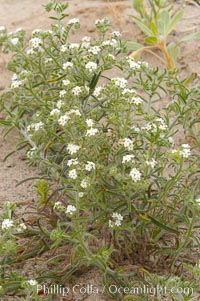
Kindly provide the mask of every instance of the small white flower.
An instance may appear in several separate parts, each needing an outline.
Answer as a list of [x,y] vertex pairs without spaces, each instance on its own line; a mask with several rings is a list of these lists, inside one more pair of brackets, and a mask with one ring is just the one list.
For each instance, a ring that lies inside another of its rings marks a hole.
[[57,108],[60,109],[61,109],[61,108],[64,104],[65,103],[61,100],[58,100],[57,104]]
[[35,52],[33,48],[31,48],[26,51],[27,55],[33,55]]
[[141,174],[139,170],[135,168],[134,168],[130,171],[130,175],[133,181],[135,182],[140,181],[141,177]]
[[91,37],[87,36],[85,36],[82,38],[82,42],[90,42],[91,41]]
[[146,164],[152,168],[152,169],[156,166],[157,162],[154,158],[149,161],[146,161]]
[[92,127],[94,125],[94,121],[91,119],[86,119],[86,123],[88,127]]
[[74,49],[78,49],[80,45],[77,43],[72,43],[69,45],[69,49],[73,50]]
[[13,81],[11,85],[11,89],[16,89],[22,86],[23,85],[23,81],[21,80],[16,80],[14,81]]
[[108,18],[104,18],[102,19],[98,19],[95,21],[95,25],[104,25],[105,23],[109,24],[109,19]]
[[25,224],[24,223],[20,223],[18,227],[17,228],[17,232],[20,232],[18,233],[25,231],[27,228]]
[[113,228],[115,226],[119,227],[120,225],[121,227],[121,223],[123,220],[123,216],[119,213],[116,212],[112,214],[112,219],[114,220],[109,220],[109,227]]
[[141,97],[137,96],[135,96],[131,98],[131,103],[135,104],[136,105],[142,104],[143,101]]
[[95,170],[96,167],[94,162],[88,161],[87,162],[86,166],[85,164],[85,169],[86,171],[90,171]]
[[116,39],[110,39],[112,40],[107,40],[103,41],[102,46],[102,47],[106,47],[109,46],[113,48],[116,48],[118,44]]
[[6,29],[6,27],[4,26],[0,26],[0,31],[5,31]]
[[84,179],[84,180],[81,181],[80,186],[85,189],[88,187],[88,181]]
[[64,206],[63,205],[60,201],[59,201],[55,202],[53,209],[54,208],[55,209],[62,210]]
[[82,198],[84,196],[84,192],[79,192],[78,194],[79,198]]
[[122,142],[124,146],[128,151],[132,151],[133,149],[133,141],[129,138],[124,138],[122,141]]
[[32,130],[37,131],[39,131],[42,127],[43,129],[44,123],[42,122],[37,122],[39,123],[34,123],[29,125],[27,128],[27,130],[28,132]]
[[75,115],[80,117],[81,115],[80,111],[77,109],[71,109],[68,113],[69,115],[74,114],[75,114]]
[[65,213],[70,215],[74,215],[72,214],[77,210],[75,206],[71,205],[68,205],[66,210]]
[[67,52],[68,48],[66,44],[60,46],[60,51],[63,53]]
[[88,52],[94,54],[92,55],[97,55],[101,50],[102,49],[98,46],[93,46],[89,48],[88,51]]
[[13,221],[10,219],[4,219],[2,223],[2,230],[7,229],[13,227]]
[[51,116],[55,116],[56,114],[56,116],[60,114],[60,110],[55,108],[56,109],[51,110],[50,115]]
[[70,83],[71,82],[67,79],[66,79],[62,81],[64,86],[68,86]]
[[61,98],[65,96],[67,93],[65,90],[61,90],[59,93],[59,95]]
[[188,158],[191,154],[190,145],[188,144],[182,144],[181,148],[182,148],[180,152],[180,155],[184,158]]
[[112,37],[114,38],[118,37],[117,38],[121,37],[121,33],[118,31],[113,31],[111,34]]
[[80,146],[73,144],[68,144],[67,149],[71,155],[72,155],[76,153],[77,153],[80,148]]
[[78,165],[79,164],[78,159],[79,158],[74,158],[76,159],[72,159],[68,160],[67,165],[68,166],[74,165]]
[[71,62],[67,62],[65,63],[64,63],[62,67],[63,67],[63,70],[65,70],[69,68],[72,68],[73,67],[73,63]]
[[30,285],[33,286],[35,286],[39,283],[35,280],[32,279],[30,280],[25,281]]
[[134,58],[128,57],[127,56],[127,61],[129,65],[130,68],[134,70],[140,70],[141,68],[141,62],[138,61],[138,62],[133,59]]
[[42,44],[42,40],[40,38],[36,37],[35,37],[30,40],[30,44],[33,49],[39,49],[41,44]]
[[58,120],[59,125],[64,126],[66,125],[69,119],[70,118],[68,113],[64,114],[66,115],[61,116]]
[[200,206],[200,197],[196,199],[197,204]]
[[116,86],[121,88],[125,88],[127,85],[127,80],[123,78],[112,78],[111,81],[113,81],[115,85]]
[[82,92],[82,87],[78,86],[74,87],[72,90],[72,94],[75,96],[79,96]]
[[74,179],[76,179],[78,177],[76,169],[71,169],[73,170],[70,170],[68,174],[69,176],[69,178]]
[[13,38],[11,39],[10,40],[11,44],[16,45],[18,44],[19,40],[18,38]]
[[96,87],[93,93],[94,96],[97,97],[100,95],[103,88],[104,87]]
[[94,72],[97,68],[97,64],[94,62],[88,62],[85,66],[86,69],[90,72]]
[[72,18],[74,19],[70,19],[67,24],[69,25],[80,24],[80,20],[77,18]]
[[98,133],[98,129],[94,128],[91,128],[87,130],[86,135],[87,136],[94,136]]
[[26,154],[26,155],[28,159],[32,159],[34,156],[37,150],[37,148],[35,147],[31,148]]
[[52,58],[45,58],[44,63],[46,64],[48,64],[54,61],[53,60]]
[[125,155],[124,157],[123,155],[122,164],[123,164],[133,161],[133,160],[135,156],[133,155]]

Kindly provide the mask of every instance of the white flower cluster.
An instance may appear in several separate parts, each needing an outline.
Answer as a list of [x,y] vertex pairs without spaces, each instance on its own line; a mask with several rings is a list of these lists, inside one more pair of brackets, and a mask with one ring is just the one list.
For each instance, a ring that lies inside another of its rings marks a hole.
[[38,285],[38,282],[36,280],[32,279],[28,280],[27,279],[26,283],[32,286],[34,286]]
[[113,228],[115,226],[119,227],[119,225],[120,227],[123,220],[123,216],[119,213],[115,212],[112,214],[112,219],[114,220],[109,220],[109,227]]
[[31,130],[35,131],[39,131],[42,127],[43,129],[44,123],[42,122],[37,122],[39,123],[35,123],[28,125],[27,130],[29,133]]
[[140,70],[142,65],[143,66],[144,66],[148,68],[148,64],[147,62],[135,61],[134,58],[130,57],[127,57],[126,59],[128,63],[130,68],[134,70]]
[[71,43],[70,45],[69,43],[69,48],[70,50],[74,50],[75,48],[75,50],[79,48],[81,46],[77,43]]
[[125,164],[130,162],[133,161],[133,160],[135,156],[133,155],[127,155],[123,156],[122,160],[122,164]]
[[86,171],[90,171],[95,170],[96,167],[94,162],[91,161],[87,161],[87,165],[86,163],[85,168]]
[[26,230],[27,228],[25,224],[24,223],[20,223],[16,229],[18,233],[20,233]]
[[101,46],[104,47],[109,47],[116,48],[118,45],[117,40],[113,38],[113,39],[106,40],[102,42]]
[[141,97],[139,96],[135,96],[131,98],[129,102],[131,104],[139,105],[143,103],[143,101]]
[[86,119],[86,123],[88,127],[92,127],[94,125],[94,121],[91,119]]
[[100,95],[103,88],[104,87],[99,86],[101,87],[96,87],[93,93],[94,96],[97,97]]
[[5,230],[10,228],[14,226],[14,224],[12,220],[10,219],[4,219],[2,222],[2,230]]
[[67,24],[69,25],[73,25],[78,24],[79,25],[80,24],[80,20],[77,18],[73,18],[69,20]]
[[6,27],[4,26],[0,26],[0,32],[3,31],[7,30],[6,29]]
[[150,132],[155,133],[159,130],[164,132],[165,131],[166,131],[168,127],[167,126],[165,122],[162,118],[156,118],[154,124],[153,122],[149,122],[143,127],[141,128],[144,130]]
[[23,85],[24,81],[19,79],[18,78],[17,74],[15,72],[12,77],[11,89],[16,89]]
[[74,165],[78,165],[79,163],[78,158],[74,158],[76,159],[72,159],[68,160],[67,165],[68,166]]
[[68,215],[73,215],[76,210],[77,210],[75,206],[71,205],[68,205],[66,211],[64,212]]
[[146,163],[148,167],[149,165],[152,169],[156,166],[157,162],[154,158],[148,161],[147,159]]
[[118,31],[114,31],[111,33],[111,37],[116,38],[117,36],[117,38],[121,37],[121,33]]
[[74,179],[76,179],[78,177],[77,170],[75,169],[73,169],[69,171],[68,174],[69,178]]
[[26,154],[27,158],[32,159],[36,153],[37,149],[38,148],[34,147],[30,149]]
[[31,47],[35,50],[40,49],[42,44],[42,40],[41,39],[37,37],[33,37],[32,39],[31,37],[30,43]]
[[95,21],[95,25],[103,25],[107,23],[108,25],[109,23],[109,19],[108,18],[104,18],[102,19],[98,19]]
[[88,62],[85,66],[86,69],[91,73],[97,70],[97,64],[95,62],[89,61],[91,62]]
[[71,119],[71,115],[73,114],[79,117],[81,116],[81,114],[79,110],[77,109],[71,109],[71,110],[65,113],[65,115],[62,115],[58,120],[59,125],[64,126],[65,126],[70,119]]
[[68,144],[67,148],[68,152],[72,155],[76,153],[77,153],[80,148],[80,146],[73,144]]
[[58,100],[57,105],[56,105],[59,110],[61,109],[61,108],[64,104],[63,100]]
[[69,47],[65,44],[64,44],[60,46],[60,52],[64,53],[67,52],[68,48]]
[[56,116],[60,114],[60,110],[56,108],[52,110],[51,109],[50,116]]
[[188,158],[191,154],[190,145],[188,144],[182,144],[181,147],[180,155],[184,158]]
[[68,79],[64,79],[62,82],[64,86],[66,86],[70,85],[70,81]]
[[75,96],[79,96],[82,92],[82,87],[78,86],[75,86],[72,90],[72,94]]
[[58,202],[55,202],[53,209],[56,209],[62,211],[65,209],[63,205],[60,201],[56,201]]
[[62,67],[63,67],[63,70],[67,70],[68,68],[72,68],[73,67],[73,63],[71,62],[67,62],[65,63],[64,63]]
[[122,143],[127,150],[129,151],[133,151],[133,141],[129,138],[124,138],[122,141]]
[[87,36],[86,36],[82,38],[82,42],[81,47],[87,49],[91,46],[90,45],[91,38]]
[[16,46],[19,42],[19,38],[15,37],[13,38],[11,38],[10,41],[12,45]]
[[131,179],[132,177],[133,182],[137,182],[140,181],[141,177],[141,174],[139,170],[135,168],[131,169],[130,173]]
[[81,187],[85,189],[88,187],[88,183],[89,184],[87,179],[83,179],[80,184]]
[[123,89],[127,86],[127,80],[125,78],[121,78],[117,77],[119,78],[112,78],[111,81],[114,82],[114,85]]
[[65,90],[61,90],[59,93],[60,98],[64,97],[67,93]]
[[91,128],[87,130],[86,135],[87,136],[94,136],[98,133],[98,129],[96,128],[92,128],[91,126]]
[[93,46],[89,48],[88,51],[90,53],[94,55],[100,54],[99,53],[101,50],[102,49],[98,46]]

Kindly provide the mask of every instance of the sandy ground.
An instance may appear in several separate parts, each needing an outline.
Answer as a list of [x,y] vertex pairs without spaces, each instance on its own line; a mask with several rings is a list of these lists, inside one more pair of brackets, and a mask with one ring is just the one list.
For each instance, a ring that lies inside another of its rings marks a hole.
[[[119,30],[123,33],[123,37],[130,40],[136,38],[141,42],[141,34],[137,27],[133,24],[129,15],[134,13],[131,7],[131,0],[116,1],[90,0],[70,0],[69,3],[69,12],[70,18],[77,17],[81,20],[81,30],[74,32],[74,41],[78,41],[83,35],[94,35],[95,28],[94,24],[95,20],[107,16],[110,18],[113,25],[113,30]],[[16,184],[20,181],[28,177],[37,176],[37,169],[27,165],[24,160],[24,152],[22,151],[16,153],[4,162],[3,160],[6,155],[15,148],[15,143],[17,140],[17,136],[16,132],[12,132],[5,140],[3,136],[2,128],[0,128],[0,201],[30,202],[34,201],[35,197],[31,187],[31,182],[27,182],[17,187]],[[40,7],[48,2],[47,0],[0,0],[0,25],[4,25],[11,31],[21,27],[29,33],[34,29],[39,28],[48,29],[51,21],[48,17],[48,14]],[[200,73],[200,40],[187,42],[183,45],[178,65],[181,70],[183,76],[189,75],[193,72]],[[176,40],[180,37],[193,31],[200,30],[200,8],[196,5],[187,5],[185,16],[170,39]],[[11,76],[11,73],[7,71],[7,63],[11,54],[3,54],[0,50],[0,90],[5,90]],[[95,270],[91,270],[80,277],[78,281],[83,284],[92,284],[100,287],[101,283],[99,275]],[[103,294],[98,295],[92,294],[82,295],[78,294],[72,296],[70,300],[103,301],[111,300]],[[152,66],[158,63],[153,58],[146,56],[144,59],[148,60]],[[69,300],[69,298],[65,299],[58,297],[58,300]]]

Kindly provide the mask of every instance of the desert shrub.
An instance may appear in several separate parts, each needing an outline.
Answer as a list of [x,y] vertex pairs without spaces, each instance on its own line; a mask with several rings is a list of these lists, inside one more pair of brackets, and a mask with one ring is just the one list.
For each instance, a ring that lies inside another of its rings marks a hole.
[[[8,115],[0,121],[10,129],[17,128],[20,134],[20,140],[18,148],[27,147],[27,159],[30,164],[36,164],[43,176],[33,185],[38,195],[37,210],[34,214],[33,224],[25,214],[23,226],[20,235],[16,233],[16,222],[12,214],[4,213],[2,217],[2,268],[4,272],[1,275],[2,295],[12,290],[28,292],[37,299],[37,292],[28,288],[44,281],[55,281],[64,285],[71,275],[85,267],[96,267],[101,271],[105,287],[112,296],[121,300],[122,295],[126,295],[124,300],[131,300],[131,287],[135,284],[179,283],[179,285],[189,285],[180,272],[181,268],[191,257],[191,251],[199,247],[198,228],[197,222],[199,217],[199,177],[197,144],[189,145],[187,139],[187,127],[198,121],[197,116],[192,120],[193,113],[197,110],[197,101],[193,103],[194,91],[199,92],[199,88],[186,88],[184,81],[180,80],[176,70],[164,71],[149,67],[147,63],[137,61],[125,55],[126,43],[121,40],[121,34],[116,31],[110,33],[110,24],[107,18],[95,21],[99,35],[95,38],[83,37],[80,43],[71,43],[70,29],[80,27],[79,19],[74,18],[64,23],[60,22],[65,16],[66,5],[51,1],[46,9],[56,11],[56,24],[52,24],[51,30],[34,30],[31,39],[26,43],[24,31],[20,30],[11,34],[4,32],[4,49],[15,53],[8,67],[15,72],[8,90],[2,97],[1,107]],[[54,250],[58,255],[52,252],[48,261],[49,271],[39,270],[35,280],[28,280],[22,274],[10,273],[10,266],[41,254],[49,250]],[[67,256],[58,250],[64,246],[70,250],[69,264],[61,270],[62,260]],[[125,291],[112,289],[112,285],[130,288]],[[193,262],[189,269],[194,269],[198,256],[194,255]],[[196,277],[190,286],[195,289],[199,283]],[[12,247],[5,249],[4,243],[8,238]],[[183,295],[180,300],[190,300],[191,291],[189,295]],[[140,300],[151,300],[143,293]],[[161,276],[163,266],[167,271],[167,275]],[[182,141],[175,139],[180,131]],[[21,237],[27,238],[21,247]],[[159,300],[164,300],[164,294],[159,294]],[[13,206],[8,212],[13,212]]]

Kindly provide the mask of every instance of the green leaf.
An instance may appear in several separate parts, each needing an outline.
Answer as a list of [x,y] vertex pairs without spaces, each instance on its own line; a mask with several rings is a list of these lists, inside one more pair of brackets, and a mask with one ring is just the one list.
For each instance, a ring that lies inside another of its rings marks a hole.
[[184,9],[181,10],[176,14],[175,15],[170,22],[168,26],[166,31],[166,35],[167,35],[174,29],[176,25],[182,18],[184,14]]
[[144,24],[142,21],[137,18],[133,16],[133,20],[136,24],[143,32],[145,34],[148,36],[151,36],[152,35],[152,31],[145,25]]
[[128,41],[127,44],[127,49],[130,50],[137,50],[143,47],[145,47],[141,44],[136,42]]
[[149,44],[153,44],[157,43],[158,40],[157,37],[153,36],[148,36],[150,37],[145,38],[145,42]]
[[180,38],[180,42],[187,41],[195,39],[199,39],[200,37],[200,32],[196,32],[185,36],[181,39]]
[[7,121],[4,119],[0,118],[0,124],[4,125],[5,126],[11,126],[12,124],[12,122],[11,121]]
[[168,32],[167,30],[169,26],[170,22],[170,16],[168,11],[163,11],[160,15],[158,25],[158,30],[161,35],[166,36],[167,36]]
[[165,224],[164,224],[156,219],[149,215],[148,214],[148,218],[150,218],[153,223],[159,227],[167,231],[177,234],[179,234],[179,231],[178,230],[171,227]]

